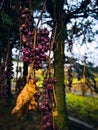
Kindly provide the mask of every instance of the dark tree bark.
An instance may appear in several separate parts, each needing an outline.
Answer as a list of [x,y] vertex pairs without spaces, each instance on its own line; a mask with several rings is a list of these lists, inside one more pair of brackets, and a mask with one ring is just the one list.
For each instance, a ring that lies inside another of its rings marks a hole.
[[56,49],[54,56],[54,64],[55,62],[54,66],[55,64],[54,68],[55,76],[57,79],[58,80],[56,88],[56,102],[57,100],[56,104],[58,115],[55,119],[56,119],[56,124],[58,125],[59,129],[60,130],[67,130],[68,128],[68,118],[66,104],[65,96],[65,92],[64,77],[64,57],[63,59],[64,55],[64,42],[59,40],[56,44],[58,44],[58,49]]
[[66,38],[66,24],[64,22],[64,14],[65,16],[63,8],[64,2],[63,0],[54,0],[54,2],[51,0],[49,0],[47,4],[47,9],[49,13],[50,13],[53,20],[54,27],[56,23],[57,27],[57,31],[54,45],[54,70],[55,76],[57,79],[58,80],[55,92],[56,94],[56,105],[57,113],[58,113],[55,118],[55,121],[59,129],[60,130],[68,130],[68,119],[66,103],[65,94],[64,76],[64,42]]
[[28,73],[28,63],[25,63],[24,61],[23,66],[23,75],[25,83],[26,83],[26,77]]

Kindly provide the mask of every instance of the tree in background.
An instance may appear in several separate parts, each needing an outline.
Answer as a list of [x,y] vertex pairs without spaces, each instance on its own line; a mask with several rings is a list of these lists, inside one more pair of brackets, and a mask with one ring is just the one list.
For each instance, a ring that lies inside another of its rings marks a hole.
[[[67,124],[68,124],[67,120],[66,103],[65,94],[64,75],[64,44],[66,40],[70,48],[74,43],[73,44],[73,40],[79,38],[79,37],[83,40],[80,40],[80,43],[83,43],[87,41],[92,41],[94,37],[93,26],[93,21],[96,20],[97,20],[98,5],[97,1],[83,0],[79,1],[75,1],[65,0],[67,1],[61,0],[48,0],[47,3],[47,10],[52,18],[51,25],[53,27],[57,26],[57,30],[56,35],[54,46],[54,65],[55,77],[56,77],[58,81],[56,91],[57,102],[57,106],[58,116],[56,117],[57,123],[59,127],[60,130],[64,129],[65,130],[67,129]],[[82,38],[81,36],[82,34]],[[61,117],[63,118],[60,118]]]

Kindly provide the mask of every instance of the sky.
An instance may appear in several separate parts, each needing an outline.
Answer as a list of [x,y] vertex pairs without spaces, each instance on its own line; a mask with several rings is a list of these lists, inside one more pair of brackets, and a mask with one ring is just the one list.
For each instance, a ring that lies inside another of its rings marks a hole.
[[[67,51],[67,47],[65,44],[65,55],[73,56],[75,57],[73,58],[76,58],[80,60],[84,60],[83,59],[85,55],[88,57],[87,60],[89,62],[91,62],[95,65],[93,66],[98,66],[98,35],[97,33],[95,37],[94,35],[94,41],[90,42],[91,43],[86,43],[85,45],[85,42],[82,46],[79,44],[81,40],[81,39],[80,37],[77,41],[73,41],[73,46],[72,53],[71,53]],[[96,31],[98,31],[98,23],[97,21],[93,27],[93,30]],[[72,54],[73,52],[73,55]]]
[[88,57],[88,61],[92,62],[92,64],[93,62],[95,66],[98,66],[98,34],[95,38],[96,40],[90,43],[83,44],[81,47],[79,44],[75,43],[73,48],[73,52],[77,54],[75,55],[79,54],[78,55],[84,56],[86,53]]
[[[98,66],[98,49],[95,48],[98,47],[98,43],[94,41],[92,43],[88,43],[81,46],[79,45],[81,44],[75,43],[73,45],[73,51],[72,51],[74,55],[74,57],[80,60],[84,60],[83,59],[85,55],[88,57],[87,61],[91,62],[95,65],[93,66]],[[72,55],[69,51],[68,53],[65,46],[65,48],[65,55]]]

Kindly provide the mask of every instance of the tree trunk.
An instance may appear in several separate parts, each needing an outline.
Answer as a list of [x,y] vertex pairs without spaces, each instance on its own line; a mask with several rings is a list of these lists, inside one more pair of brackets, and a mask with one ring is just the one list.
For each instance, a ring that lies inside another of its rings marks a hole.
[[64,4],[64,0],[49,0],[47,3],[47,9],[49,13],[50,13],[53,20],[54,26],[55,28],[55,24],[57,25],[57,29],[56,34],[54,46],[54,70],[55,76],[57,79],[58,80],[55,92],[56,94],[56,105],[57,113],[58,113],[55,117],[55,121],[59,129],[60,130],[68,130],[68,119],[67,110],[65,93],[64,76],[64,42],[66,38],[66,23],[64,22],[65,16],[65,11],[63,9]]
[[68,118],[66,104],[65,96],[65,92],[64,77],[64,41],[61,41],[61,37],[60,40],[55,44],[59,46],[58,47],[55,51],[54,54],[54,67],[55,77],[56,77],[58,81],[57,84],[55,92],[56,90],[56,102],[57,100],[56,105],[58,114],[55,119],[57,126],[58,124],[59,130],[68,130]]

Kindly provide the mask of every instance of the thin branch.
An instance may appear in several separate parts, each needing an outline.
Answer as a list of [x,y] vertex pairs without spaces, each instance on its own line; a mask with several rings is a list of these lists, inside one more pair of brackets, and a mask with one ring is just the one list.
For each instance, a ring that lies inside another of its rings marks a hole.
[[1,10],[3,6],[5,0],[3,0],[1,4],[0,9]]

